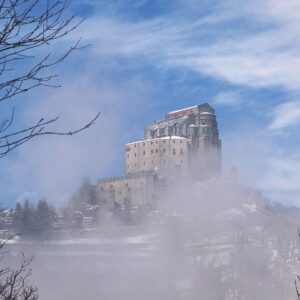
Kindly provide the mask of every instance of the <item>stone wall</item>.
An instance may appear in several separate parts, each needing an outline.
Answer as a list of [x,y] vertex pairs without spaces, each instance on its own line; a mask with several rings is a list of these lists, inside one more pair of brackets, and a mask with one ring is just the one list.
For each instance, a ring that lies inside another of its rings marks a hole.
[[130,176],[137,173],[142,174],[156,171],[159,175],[166,176],[166,175],[173,176],[187,176],[188,166],[187,162],[188,158],[188,139],[174,136],[162,138],[140,141],[141,142],[130,143],[125,146],[125,162],[126,176]]
[[[157,188],[160,184],[164,185],[165,180],[170,187],[177,179],[191,178],[195,180],[206,180],[217,176],[221,174],[222,159],[221,156],[221,143],[215,112],[207,103],[167,113],[163,121],[156,122],[145,128],[144,135],[144,140],[126,144],[125,147],[125,177],[108,179],[99,181],[96,187],[97,197],[101,203],[105,203],[112,207],[115,203],[119,203],[122,207],[128,201],[135,206],[154,202],[160,192],[161,196],[163,188]],[[155,184],[155,178],[158,179]]]
[[128,199],[131,203],[134,206],[145,204],[148,200],[147,197],[151,195],[148,195],[147,184],[149,184],[145,177],[131,178],[121,177],[123,178],[113,179],[101,180],[97,182],[96,189],[96,196],[99,202],[103,204],[112,207],[115,202],[123,206]]

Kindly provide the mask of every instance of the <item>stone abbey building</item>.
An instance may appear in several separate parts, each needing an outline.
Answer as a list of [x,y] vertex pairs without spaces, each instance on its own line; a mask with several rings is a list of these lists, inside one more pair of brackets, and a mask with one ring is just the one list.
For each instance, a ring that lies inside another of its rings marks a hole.
[[116,203],[122,206],[129,204],[135,206],[147,204],[152,205],[159,200],[165,190],[177,181],[194,180],[204,181],[220,175],[222,162],[221,157],[221,143],[214,109],[208,103],[198,105],[167,113],[164,120],[155,122],[144,129],[144,140],[125,144],[125,176],[117,178],[99,180],[96,186],[96,194],[99,201],[113,207]]

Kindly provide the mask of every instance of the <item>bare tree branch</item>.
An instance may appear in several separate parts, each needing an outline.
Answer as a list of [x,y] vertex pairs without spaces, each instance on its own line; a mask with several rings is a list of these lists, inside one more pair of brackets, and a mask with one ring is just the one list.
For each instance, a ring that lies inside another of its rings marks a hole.
[[28,282],[32,272],[30,265],[33,261],[33,257],[28,258],[27,259],[23,253],[20,265],[18,269],[5,268],[0,271],[0,299],[7,300],[34,300],[38,299],[37,287],[30,286]]
[[[70,130],[65,132],[55,131],[46,131],[45,128],[48,125],[57,121],[59,117],[45,121],[42,117],[35,125],[24,129],[0,136],[0,159],[6,155],[12,150],[33,138],[39,136],[48,135],[71,136],[87,129],[92,126],[99,117],[101,113],[97,113],[95,117],[86,124],[74,130]],[[8,126],[10,126],[11,122],[10,120],[4,129]],[[13,119],[13,114],[12,117]]]
[[[59,87],[52,81],[57,75],[51,72],[52,67],[62,62],[76,50],[83,48],[80,39],[62,53],[56,50],[52,54],[48,47],[69,34],[82,23],[83,19],[77,21],[75,15],[69,13],[69,4],[67,0],[0,0],[0,103],[40,86]],[[65,131],[50,131],[47,127],[57,121],[58,117],[47,120],[40,118],[34,125],[17,130],[12,127],[15,117],[15,110],[13,109],[9,118],[0,122],[0,158],[5,157],[9,152],[37,136],[50,135],[70,136],[87,129],[94,124],[101,113],[97,113],[95,117],[84,125],[74,130]],[[28,283],[31,273],[30,265],[33,258],[26,258],[23,254],[21,263],[18,269],[6,268],[0,268],[0,299],[7,300],[34,300],[38,299],[37,289]],[[0,250],[6,243],[0,240]]]
[[[81,49],[87,46],[81,46],[81,38],[64,52],[59,54],[56,50],[53,54],[48,50],[50,45],[69,34],[79,26],[84,20],[76,20],[76,15],[68,13],[70,4],[67,0],[0,0],[0,102],[10,99],[20,94],[26,93],[39,86],[54,87],[61,87],[53,83],[53,79],[58,76],[50,71],[52,67],[62,62],[76,50]],[[91,121],[75,130],[64,132],[57,132],[46,130],[47,126],[57,121],[58,117],[48,120],[40,119],[37,123],[30,127],[15,131],[11,131],[14,120],[14,108],[9,118],[0,122],[0,159],[17,147],[37,136],[46,135],[72,135],[80,132],[90,127],[99,118],[99,112]],[[40,53],[46,53],[43,57]]]
[[[50,52],[43,58],[35,61],[34,49],[47,47],[55,41],[67,35],[79,26],[83,20],[75,21],[75,15],[68,15],[67,12],[69,5],[67,1],[56,0],[51,2],[43,0],[3,0],[0,4],[0,87],[0,101],[6,100],[39,86],[54,86],[49,83],[56,76],[55,74],[45,75],[43,71],[61,62],[75,50],[82,48],[80,45],[80,39],[63,54],[57,58],[51,59],[52,56]],[[24,60],[28,61],[27,68],[24,68]]]

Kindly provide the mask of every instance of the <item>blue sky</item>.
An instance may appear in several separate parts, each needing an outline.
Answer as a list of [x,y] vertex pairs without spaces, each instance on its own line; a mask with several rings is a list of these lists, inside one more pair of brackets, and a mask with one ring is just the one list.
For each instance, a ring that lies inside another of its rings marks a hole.
[[73,128],[91,118],[96,111],[101,111],[101,118],[95,126],[86,132],[70,139],[54,137],[38,139],[24,146],[2,160],[0,188],[2,192],[1,201],[10,204],[27,197],[34,199],[43,197],[56,204],[64,202],[86,174],[94,181],[101,176],[123,175],[123,146],[126,142],[142,138],[144,127],[155,120],[161,119],[167,111],[204,102],[210,103],[216,110],[223,144],[224,175],[232,165],[237,166],[242,181],[260,189],[268,196],[283,203],[300,205],[300,127],[300,34],[300,3],[295,0],[250,0],[244,3],[234,0],[221,1],[203,0],[135,0],[102,1],[98,0],[73,0],[71,9],[86,20],[78,30],[56,44],[56,51],[62,51],[79,37],[83,38],[84,43],[92,43],[89,48],[78,52],[54,70],[61,75],[57,81],[64,86],[59,89],[38,89],[21,99],[15,99],[19,126],[29,124],[41,116],[61,116],[61,120],[56,126],[63,129]]

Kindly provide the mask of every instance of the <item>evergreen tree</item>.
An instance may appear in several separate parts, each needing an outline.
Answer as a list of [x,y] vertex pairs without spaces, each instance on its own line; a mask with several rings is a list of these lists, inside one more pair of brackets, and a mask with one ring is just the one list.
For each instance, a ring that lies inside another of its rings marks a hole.
[[24,235],[32,235],[34,231],[34,222],[35,210],[34,206],[31,205],[27,199],[24,204],[23,210],[22,221],[22,225],[23,229],[22,231]]
[[84,177],[82,181],[81,185],[76,194],[72,197],[73,201],[77,203],[78,204],[83,203],[92,204],[92,205],[96,204],[95,188],[94,187],[91,183],[89,177]]
[[17,233],[21,233],[23,229],[23,208],[21,203],[19,202],[17,202],[15,206],[15,208],[13,214],[13,226]]
[[50,231],[51,231],[52,221],[49,205],[48,206],[47,202],[43,199],[38,202],[38,203],[35,215],[34,225],[35,233],[38,236],[45,235],[49,235]]

